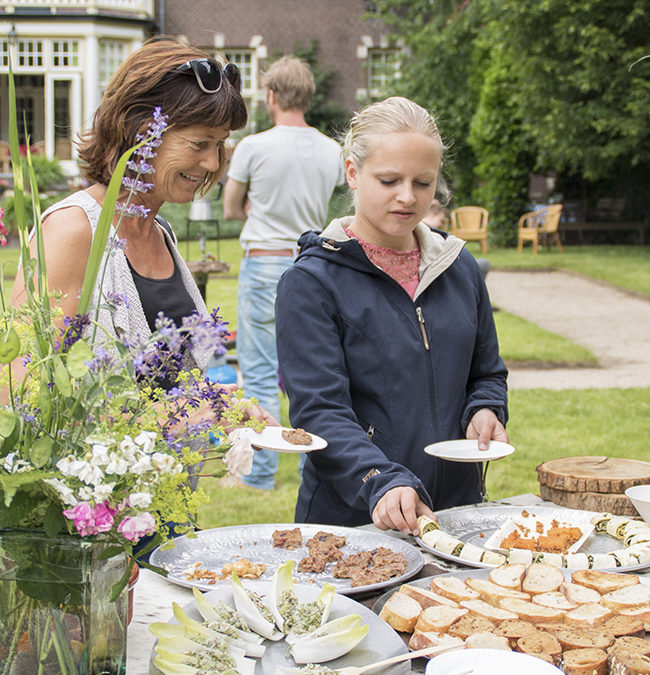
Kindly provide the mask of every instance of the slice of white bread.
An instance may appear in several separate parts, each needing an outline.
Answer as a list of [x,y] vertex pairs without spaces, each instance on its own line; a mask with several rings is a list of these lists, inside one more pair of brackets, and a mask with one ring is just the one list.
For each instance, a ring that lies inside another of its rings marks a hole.
[[498,585],[512,590],[521,591],[521,584],[526,572],[526,566],[523,564],[508,564],[496,568],[490,571],[489,576],[490,581]]
[[584,604],[590,602],[599,602],[601,596],[599,592],[593,589],[575,583],[563,582],[560,587],[560,590],[571,603]]
[[607,650],[609,655],[616,652],[629,652],[634,654],[638,654],[646,656],[650,656],[650,642],[638,637],[626,637],[617,638],[612,646]]
[[559,663],[562,653],[562,647],[558,640],[553,636],[548,633],[539,631],[539,633],[522,637],[517,640],[516,650],[520,652],[540,657],[546,656],[546,660],[556,665]]
[[628,586],[639,584],[639,577],[635,575],[605,572],[598,570],[578,570],[572,573],[572,581],[576,583],[598,591],[601,595]]
[[384,620],[394,629],[401,632],[413,632],[417,621],[422,609],[420,605],[417,601],[405,594],[397,592],[390,596],[382,608],[379,615]]
[[414,629],[423,632],[433,632],[444,633],[450,628],[452,624],[459,620],[460,618],[469,613],[469,609],[458,607],[452,607],[438,605],[423,610],[417,620]]
[[512,648],[515,648],[517,640],[522,637],[537,634],[539,631],[535,624],[519,619],[503,621],[499,626],[494,629],[494,634],[508,639]]
[[444,605],[454,607],[458,607],[458,604],[454,601],[430,590],[429,589],[407,584],[405,584],[400,587],[400,592],[405,594],[413,598],[421,605],[422,609],[437,605]]
[[547,623],[562,622],[565,614],[564,610],[554,609],[516,598],[503,598],[499,600],[499,607],[515,613],[520,619],[534,623],[546,622]]
[[561,591],[552,591],[550,592],[533,595],[532,602],[547,607],[563,611],[568,611],[577,607],[578,603],[570,601]]
[[473,600],[466,600],[461,602],[461,606],[467,608],[474,614],[488,618],[489,620],[498,625],[503,621],[509,619],[516,619],[518,618],[517,614],[492,605],[480,599]]
[[492,604],[496,605],[499,599],[506,597],[522,599],[526,600],[530,598],[528,594],[500,586],[486,579],[472,578],[467,578],[466,583],[472,590],[479,594],[481,599]]
[[561,628],[553,633],[565,650],[573,649],[590,648],[606,649],[614,644],[614,636],[601,628],[582,628],[560,627]]
[[465,640],[469,635],[480,632],[487,631],[492,631],[496,628],[495,623],[484,616],[478,615],[470,612],[470,613],[462,617],[451,626],[446,634]]
[[586,627],[592,627],[601,625],[612,615],[612,611],[602,605],[595,603],[586,603],[566,613],[563,622],[569,626]]
[[504,637],[498,636],[491,632],[483,631],[469,636],[465,641],[466,648],[478,648],[489,649],[506,650],[511,651],[511,648],[508,639]]
[[410,650],[413,651],[430,647],[437,647],[446,648],[451,647],[464,648],[464,642],[462,639],[448,635],[441,635],[435,632],[425,632],[417,630],[413,632],[408,644]]
[[549,592],[557,591],[565,580],[562,571],[554,566],[541,563],[536,563],[529,566],[522,582],[522,591],[532,595]]
[[642,620],[647,623],[650,622],[650,604],[646,604],[629,608],[624,608],[618,611],[621,615],[626,616],[635,617]]
[[610,673],[613,675],[650,675],[650,656],[634,654],[627,652],[615,652],[609,656],[609,661]]
[[620,615],[616,615],[611,617],[603,624],[602,628],[617,637],[628,636],[645,637],[645,625],[643,620],[635,617]]
[[563,670],[566,675],[608,675],[608,658],[607,654],[604,650],[595,648],[585,648],[565,651],[563,655]]
[[441,576],[432,578],[430,586],[430,590],[459,603],[463,600],[478,599],[480,594],[467,586],[464,581],[456,577]]
[[617,610],[640,606],[650,603],[650,586],[638,584],[638,585],[624,587],[617,590],[606,593],[602,596],[600,602],[607,607]]

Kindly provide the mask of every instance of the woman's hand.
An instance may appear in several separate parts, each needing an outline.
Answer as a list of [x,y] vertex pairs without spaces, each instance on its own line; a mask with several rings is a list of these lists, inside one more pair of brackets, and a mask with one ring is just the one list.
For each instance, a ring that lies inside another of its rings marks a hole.
[[485,408],[479,410],[473,415],[467,428],[466,437],[469,439],[478,439],[478,446],[479,450],[487,450],[491,440],[504,442],[508,442],[509,438],[505,429],[498,419],[495,413],[489,409]]
[[420,535],[417,520],[418,516],[426,515],[434,520],[438,520],[432,510],[422,501],[414,488],[406,486],[400,486],[392,489],[385,493],[377,503],[372,513],[372,519],[375,526],[383,530],[395,529],[405,534]]

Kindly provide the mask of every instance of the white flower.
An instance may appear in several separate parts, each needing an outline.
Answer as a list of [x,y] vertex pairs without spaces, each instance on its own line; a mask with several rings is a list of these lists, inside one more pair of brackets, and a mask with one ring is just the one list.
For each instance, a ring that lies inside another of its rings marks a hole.
[[95,502],[105,502],[111,495],[116,484],[114,481],[110,483],[104,483],[96,486],[92,494]]
[[84,502],[87,502],[91,500],[93,495],[93,491],[91,487],[87,486],[82,486],[77,493],[78,499]]
[[10,473],[19,473],[33,468],[30,463],[24,460],[16,459],[16,453],[11,451],[5,458],[3,465],[4,470]]
[[143,452],[150,454],[153,451],[156,439],[157,439],[157,433],[149,431],[141,431],[135,439],[135,443],[142,447]]
[[129,435],[125,435],[119,445],[122,455],[126,461],[130,463],[135,461],[135,452],[137,448],[133,440]]
[[107,474],[111,474],[124,475],[128,470],[128,464],[127,460],[120,456],[115,452],[111,452],[108,457],[108,463],[106,466],[105,471]]
[[177,462],[172,456],[159,452],[156,452],[151,455],[151,461],[154,467],[162,473],[169,473],[174,472],[174,469]]
[[97,485],[101,483],[104,477],[102,470],[98,467],[91,464],[88,462],[84,461],[79,463],[80,465],[77,469],[75,475],[83,482],[90,485]]
[[57,462],[56,466],[64,476],[77,476],[83,465],[86,464],[72,455],[68,455],[67,457],[63,458]]
[[149,455],[141,455],[137,460],[130,468],[130,472],[136,474],[141,475],[152,469],[151,459]]
[[91,460],[93,464],[101,466],[108,464],[109,459],[108,452],[108,448],[101,444],[93,444],[92,449],[92,456]]
[[237,428],[228,435],[228,441],[232,444],[223,459],[228,471],[227,482],[233,483],[237,479],[243,474],[249,474],[252,468],[253,455],[253,451],[250,438],[243,428]]
[[76,498],[75,498],[73,490],[71,489],[61,481],[58,479],[53,478],[49,479],[44,479],[43,482],[48,484],[56,490],[60,497],[63,503],[70,506],[74,506],[78,503]]
[[150,493],[146,492],[138,492],[130,495],[128,499],[130,506],[136,508],[145,508],[149,507],[152,501],[152,497]]

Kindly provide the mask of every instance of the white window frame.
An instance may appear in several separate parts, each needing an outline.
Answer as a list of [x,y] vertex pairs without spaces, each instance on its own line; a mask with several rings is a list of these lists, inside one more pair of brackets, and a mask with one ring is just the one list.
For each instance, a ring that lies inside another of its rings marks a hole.
[[[255,49],[247,48],[235,48],[231,49],[223,49],[224,60],[234,63],[240,70],[242,77],[242,88],[241,93],[246,98],[254,98],[258,90],[258,58]],[[249,64],[243,62],[248,58]]]
[[77,70],[81,67],[80,45],[80,41],[76,39],[55,37],[50,39],[50,47],[51,63],[52,69],[58,71]]
[[[25,72],[42,72],[47,68],[46,51],[47,40],[40,38],[22,38],[18,40],[16,55],[16,71]],[[33,51],[29,50],[28,45],[33,45]]]
[[401,77],[401,50],[398,48],[369,48],[367,55],[368,87],[371,96],[381,96],[386,94],[391,84]]
[[110,39],[100,39],[98,49],[98,81],[100,92],[103,92],[112,76],[117,69],[126,58],[128,54],[127,44],[125,41]]

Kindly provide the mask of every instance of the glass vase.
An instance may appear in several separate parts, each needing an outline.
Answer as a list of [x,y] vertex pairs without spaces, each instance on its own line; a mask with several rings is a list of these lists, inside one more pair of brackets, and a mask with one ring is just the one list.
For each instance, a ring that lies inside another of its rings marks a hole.
[[125,573],[127,563],[125,555],[104,557],[108,544],[70,536],[49,537],[43,532],[24,530],[0,530],[0,675],[125,675],[126,668],[127,587],[115,601],[111,601],[112,588]]

